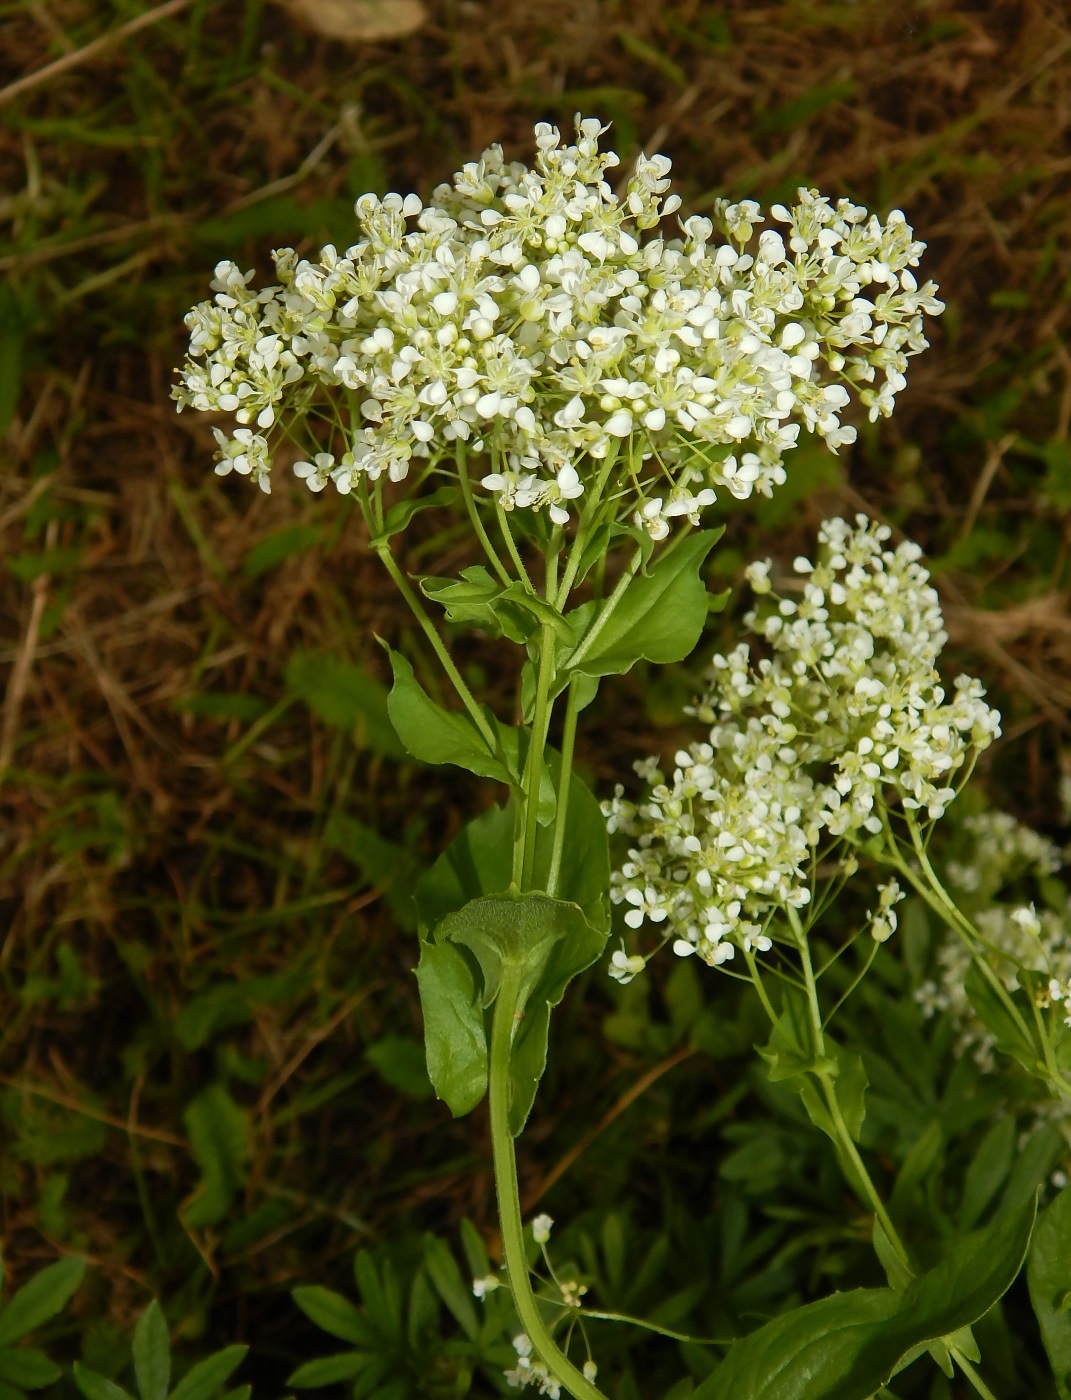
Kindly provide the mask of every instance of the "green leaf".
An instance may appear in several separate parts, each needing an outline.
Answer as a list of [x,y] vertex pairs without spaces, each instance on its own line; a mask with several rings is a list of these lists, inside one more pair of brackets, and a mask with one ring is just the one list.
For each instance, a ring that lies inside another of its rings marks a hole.
[[512,797],[505,807],[494,806],[465,826],[417,884],[414,894],[422,936],[426,936],[446,915],[463,907],[466,903],[483,895],[504,892],[510,886],[512,870],[512,846],[517,802]]
[[351,1351],[325,1357],[306,1363],[295,1370],[288,1378],[286,1384],[300,1388],[314,1388],[327,1386],[354,1379],[368,1365],[370,1358],[367,1352]]
[[51,1385],[63,1374],[62,1369],[41,1351],[33,1348],[1,1347],[0,1352],[0,1380],[27,1389],[38,1389]]
[[482,564],[462,569],[461,581],[445,578],[427,578],[421,581],[421,588],[425,595],[442,606],[450,622],[474,624],[495,636],[502,634],[515,643],[525,643],[544,625],[549,626],[568,645],[573,645],[576,639],[572,626],[553,606],[517,582],[504,586],[497,581]]
[[436,941],[461,943],[475,955],[483,975],[483,1003],[488,1006],[498,994],[503,968],[507,964],[521,971],[517,1009],[524,1013],[512,1047],[510,1125],[515,1136],[520,1133],[529,1114],[546,1061],[550,1008],[560,1001],[571,978],[598,959],[606,943],[606,932],[591,927],[579,906],[534,892],[522,895],[513,888],[504,894],[485,896],[446,916],[435,930]]
[[[493,808],[468,824],[418,883],[414,897],[424,938],[434,929],[434,942],[425,943],[417,973],[424,1015],[429,1074],[437,1092],[457,1116],[470,1110],[482,1099],[487,1080],[487,1040],[481,1004],[488,1005],[497,992],[500,965],[493,947],[480,954],[469,942],[485,976],[479,988],[472,965],[457,948],[450,957],[451,918],[489,896],[509,897],[517,803],[512,797],[504,808]],[[610,864],[605,822],[593,794],[574,773],[572,779],[556,903],[579,914],[569,938],[548,949],[527,992],[528,1008],[513,1045],[511,1123],[518,1133],[529,1112],[546,1062],[550,1007],[559,1003],[570,980],[601,956],[610,927],[608,896]],[[546,885],[553,847],[553,831],[547,827],[537,833],[533,884]],[[551,752],[549,767],[555,781],[560,778],[560,756]]]
[[469,949],[475,957],[483,975],[482,1001],[485,1006],[491,1005],[499,992],[504,966],[508,965],[521,971],[517,1010],[522,1011],[532,991],[548,966],[555,944],[566,938],[580,939],[586,924],[581,910],[574,904],[552,899],[538,892],[521,893],[513,887],[502,894],[489,895],[471,901],[461,909],[446,916],[434,930],[436,943],[453,942]]
[[257,542],[247,553],[242,564],[243,573],[252,580],[296,554],[303,553],[319,543],[323,535],[323,529],[319,524],[290,524],[269,534]]
[[[657,561],[647,576],[639,575],[630,585],[589,650],[573,667],[566,658],[565,667],[593,677],[627,672],[640,658],[662,665],[685,659],[698,644],[708,615],[707,592],[698,570],[721,534],[721,529],[694,532]],[[581,623],[587,623],[587,614],[580,614],[575,631],[582,636]]]
[[1071,1286],[1071,1188],[1065,1188],[1051,1202],[1040,1219],[1031,1246],[1027,1270],[1027,1278],[1032,1305],[1039,1324],[1043,1343],[1053,1371],[1061,1400],[1071,1400],[1071,1311],[1066,1306]]
[[215,1084],[202,1091],[190,1104],[184,1116],[192,1153],[202,1173],[202,1179],[194,1195],[183,1208],[183,1219],[187,1225],[195,1228],[218,1223],[228,1211],[234,1195],[244,1181],[247,1146],[247,1114],[235,1102],[222,1084]]
[[988,1228],[964,1238],[937,1267],[912,1283],[900,1297],[893,1289],[852,1290],[783,1314],[734,1345],[724,1363],[696,1390],[696,1400],[869,1400],[918,1349],[969,1326],[988,1311],[1014,1281],[1029,1245],[1036,1207],[1030,1206],[1000,1214]]
[[210,1400],[227,1381],[243,1360],[248,1351],[248,1346],[238,1344],[227,1347],[207,1358],[190,1369],[172,1392],[168,1400]]
[[404,930],[413,931],[416,927],[416,913],[413,901],[413,888],[422,873],[422,863],[413,852],[385,838],[371,827],[342,812],[334,811],[329,818],[323,836],[324,845],[330,849],[338,851],[354,864],[371,883],[384,890],[384,896],[393,916]]
[[[504,808],[493,807],[466,825],[420,880],[413,895],[422,932],[425,936],[442,918],[483,895],[504,893],[511,884],[514,826],[518,818],[516,798],[511,797]],[[575,772],[571,776],[569,799],[557,895],[580,906],[591,926],[609,932],[609,890],[610,864],[606,825],[596,798]],[[546,887],[553,849],[553,829],[545,827],[538,830],[532,883],[537,889]],[[555,789],[560,781],[560,755],[548,750],[548,780]]]
[[466,1284],[453,1254],[445,1242],[429,1233],[424,1236],[424,1260],[427,1271],[441,1299],[469,1338],[475,1340],[479,1335],[481,1328],[473,1301],[470,1287]]
[[162,1311],[157,1301],[153,1300],[140,1318],[133,1339],[133,1358],[138,1389],[142,1400],[166,1400],[170,1380],[171,1366],[169,1331]]
[[428,1076],[424,1047],[413,1038],[401,1036],[387,1036],[367,1046],[365,1052],[366,1057],[375,1067],[385,1082],[408,1097],[418,1101],[432,1097],[433,1089]]
[[83,1279],[85,1271],[85,1261],[79,1258],[68,1258],[49,1266],[38,1273],[13,1295],[0,1316],[0,1347],[6,1347],[19,1340],[56,1315],[62,1310]]
[[389,717],[387,688],[354,663],[332,654],[295,652],[290,658],[284,674],[288,687],[304,701],[321,720],[330,725],[350,732],[356,744],[384,757],[405,758],[406,752]]
[[439,944],[424,942],[416,973],[423,1017],[427,1073],[437,1097],[446,1103],[454,1117],[463,1116],[477,1106],[486,1092],[488,1080],[488,1048],[480,993],[474,973],[463,953],[449,943]]
[[432,764],[454,764],[478,775],[507,784],[515,784],[519,779],[509,771],[501,757],[494,753],[467,713],[446,711],[432,701],[416,680],[412,666],[401,654],[387,648],[394,675],[394,684],[388,699],[388,713],[396,733],[411,756]]
[[388,509],[384,518],[384,529],[370,541],[371,548],[376,548],[406,528],[415,515],[427,509],[450,506],[457,500],[457,489],[452,486],[445,486],[425,496],[409,498],[394,505]]
[[112,1381],[78,1362],[74,1362],[73,1375],[76,1384],[86,1400],[133,1400],[128,1392]]
[[377,1335],[368,1321],[351,1301],[338,1293],[319,1286],[301,1286],[294,1289],[291,1295],[299,1308],[316,1325],[333,1336],[361,1347],[377,1347]]
[[1003,1184],[1012,1166],[1016,1150],[1017,1124],[1014,1115],[1006,1115],[998,1120],[984,1136],[966,1172],[959,1214],[960,1229],[969,1230],[976,1225]]
[[912,1281],[913,1276],[893,1246],[879,1219],[875,1216],[873,1223],[872,1240],[875,1251],[887,1277],[890,1287],[898,1294],[902,1294]]
[[965,976],[964,985],[969,1000],[979,1018],[995,1038],[997,1048],[1016,1059],[1029,1072],[1037,1074],[1044,1058],[1042,1048],[1037,1041],[1035,1030],[1024,1016],[1022,1025],[1017,1021],[981,970],[976,961],[972,961]]

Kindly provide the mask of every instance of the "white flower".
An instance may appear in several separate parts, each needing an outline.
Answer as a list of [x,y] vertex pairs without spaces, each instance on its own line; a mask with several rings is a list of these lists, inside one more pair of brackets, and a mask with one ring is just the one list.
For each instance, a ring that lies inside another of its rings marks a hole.
[[[979,752],[999,733],[999,715],[985,705],[979,683],[961,676],[949,702],[935,666],[945,637],[938,601],[914,543],[887,549],[888,529],[859,516],[853,528],[836,518],[820,527],[818,563],[798,556],[794,570],[805,578],[798,603],[771,595],[770,560],[755,562],[746,572],[755,592],[771,597],[745,621],[765,641],[770,657],[753,658],[748,644],[713,658],[707,692],[689,712],[710,726],[707,739],[677,753],[672,777],[666,779],[654,759],[638,768],[649,787],[642,802],[626,802],[622,789],[603,808],[609,827],[631,837],[628,858],[613,875],[611,898],[626,907],[625,924],[636,930],[650,922],[678,956],[697,955],[711,966],[773,946],[765,927],[772,912],[803,908],[811,901],[811,871],[820,842],[882,830],[881,805],[890,802],[937,819],[955,796],[951,781],[972,750]],[[894,906],[903,896],[895,879],[880,887],[879,910],[868,915],[874,940],[886,941],[898,926]],[[611,975],[627,981],[635,958],[622,949],[612,958]]]
[[[536,125],[534,167],[508,161],[495,145],[434,191],[426,207],[416,195],[363,195],[355,205],[357,227],[350,247],[325,246],[314,260],[277,250],[275,284],[258,291],[232,261],[217,264],[210,300],[189,311],[190,351],[173,394],[180,408],[233,413],[240,425],[293,435],[295,421],[353,423],[329,442],[309,427],[306,460],[329,448],[352,459],[345,477],[331,477],[345,494],[362,478],[404,480],[414,459],[450,460],[462,441],[477,456],[493,442],[500,458],[485,479],[506,509],[548,509],[557,524],[566,524],[560,473],[569,466],[582,490],[611,451],[620,453],[611,488],[622,501],[622,518],[661,495],[667,510],[644,526],[661,539],[679,514],[694,522],[708,492],[725,485],[739,500],[777,488],[802,427],[821,436],[834,450],[855,435],[839,419],[852,391],[873,418],[890,412],[909,359],[926,347],[921,318],[941,311],[932,282],[920,286],[911,273],[924,249],[899,214],[884,225],[859,207],[800,188],[795,205],[773,211],[786,232],[760,231],[755,256],[743,249],[764,221],[755,201],[717,201],[712,217],[688,217],[678,238],[664,238],[658,226],[681,202],[669,189],[670,160],[642,154],[619,199],[606,178],[619,159],[598,147],[604,128],[595,119],[579,119],[573,145],[546,123]],[[250,474],[267,490],[272,457],[262,438],[253,454],[227,448],[219,468]],[[314,396],[327,396],[329,411],[311,418]],[[328,479],[317,470],[301,478],[315,491]]]
[[481,1278],[473,1280],[472,1287],[473,1296],[481,1300],[490,1293],[498,1289],[502,1284],[496,1275],[488,1275]]
[[532,1222],[533,1239],[540,1245],[544,1245],[549,1241],[554,1220],[547,1214],[543,1213],[536,1216]]

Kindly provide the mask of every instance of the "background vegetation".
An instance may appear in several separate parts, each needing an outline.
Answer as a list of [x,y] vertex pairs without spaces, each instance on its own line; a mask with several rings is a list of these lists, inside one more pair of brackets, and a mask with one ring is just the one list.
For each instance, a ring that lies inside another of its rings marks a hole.
[[[257,0],[195,0],[36,86],[0,90],[0,656],[6,687],[0,740],[0,1185],[4,1260],[17,1283],[63,1255],[88,1259],[86,1279],[53,1330],[54,1354],[121,1378],[135,1318],[160,1297],[186,1363],[230,1342],[252,1344],[240,1378],[277,1395],[294,1366],[334,1348],[289,1298],[294,1285],[327,1284],[352,1294],[352,1257],[382,1345],[381,1393],[493,1393],[497,1322],[481,1341],[434,1232],[456,1253],[464,1278],[497,1248],[484,1114],[453,1123],[423,1073],[409,894],[414,874],[494,792],[474,778],[415,768],[388,727],[377,632],[419,660],[422,645],[368,549],[357,514],[281,478],[270,499],[210,473],[212,439],[203,415],[174,416],[168,384],[185,342],[182,317],[223,255],[265,272],[271,246],[347,245],[357,193],[430,189],[493,139],[526,160],[535,119],[568,124],[578,107],[612,121],[617,152],[667,151],[688,211],[724,194],[775,202],[802,184],[909,215],[949,304],[895,416],[837,458],[807,444],[791,455],[788,483],[772,501],[735,507],[712,570],[736,591],[749,558],[805,552],[823,515],[865,509],[922,542],[931,559],[953,640],[946,668],[982,674],[1005,714],[1005,736],[982,769],[979,797],[1063,841],[1060,783],[1071,696],[1071,353],[1071,22],[1056,0],[723,4],[697,0],[432,0],[422,26],[403,38],[350,44],[301,27],[293,11]],[[522,1190],[569,1227],[563,1242],[598,1302],[706,1338],[748,1328],[780,1306],[875,1276],[864,1217],[799,1107],[754,1068],[755,1008],[723,980],[668,958],[624,991],[595,970],[557,1013],[551,1063],[524,1145]],[[1014,1070],[983,1076],[944,1017],[927,1023],[910,993],[931,971],[935,933],[916,908],[853,1009],[872,1085],[865,1140],[907,1223],[948,1235],[979,1220],[999,1192],[1030,1192],[1068,1153],[1066,1131],[1037,1121]],[[642,753],[673,751],[694,679],[682,668],[608,683],[579,739],[580,764],[604,796]],[[130,0],[3,0],[0,80],[11,83],[138,16]],[[625,1400],[709,1369],[714,1350],[592,1324],[601,1377]],[[979,1329],[990,1377],[1005,1397],[1046,1395],[1036,1330],[1016,1292]],[[470,563],[468,529],[406,532],[407,569],[445,574]],[[483,682],[512,686],[493,653],[465,640],[458,659]],[[927,1360],[903,1378],[902,1394],[948,1396],[954,1390]],[[743,606],[738,590],[696,661],[731,636]],[[1038,900],[1067,899],[1051,880]]]

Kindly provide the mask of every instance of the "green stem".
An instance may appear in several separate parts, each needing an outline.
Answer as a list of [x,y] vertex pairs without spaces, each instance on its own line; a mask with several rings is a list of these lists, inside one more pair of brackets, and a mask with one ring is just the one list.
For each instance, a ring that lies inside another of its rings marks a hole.
[[638,548],[627,569],[622,575],[618,583],[591,625],[574,653],[569,659],[570,668],[579,663],[591,648],[604,628],[642,564],[643,551]]
[[948,1349],[950,1354],[979,1395],[985,1400],[996,1400],[995,1396],[978,1374],[971,1362],[955,1346]]
[[551,708],[549,696],[555,673],[555,632],[551,626],[545,625],[541,631],[540,657],[535,704],[525,777],[526,807],[524,852],[521,888],[528,889],[531,880],[534,866],[539,794],[541,783],[543,756]]
[[617,457],[618,447],[615,442],[609,447],[601,469],[583,509],[555,603],[559,611],[563,610],[577,573],[591,530],[592,522],[600,507],[603,493]]
[[[858,1183],[901,1262],[911,1272],[909,1256],[876,1189],[844,1120],[836,1093],[833,1076],[826,1071],[817,1073],[836,1134],[839,1147],[858,1178]],[[825,1050],[822,1018],[808,940],[793,909],[789,908],[789,917],[797,937],[811,1018],[816,1055],[824,1059]]]
[[924,884],[903,858],[895,844],[889,848],[894,863],[913,887],[939,915],[958,931],[974,957],[974,961],[1028,1042],[1030,1038],[1029,1028],[1005,986],[985,957],[978,957],[978,945],[986,943],[948,895],[933,869],[923,848],[917,826],[910,814],[905,814],[915,850],[927,878]]
[[458,440],[456,457],[459,483],[467,512],[487,557],[502,583],[508,587],[514,582],[502,562],[489,537],[480,516],[474,500],[464,444]]
[[482,736],[492,751],[496,751],[496,738],[484,714],[457,669],[445,645],[431,621],[427,616],[392,555],[388,543],[383,541],[376,551],[395,584],[406,601],[432,646],[438,658]]
[[745,949],[744,955],[749,967],[752,982],[759,996],[761,1002],[773,1026],[777,1025],[779,1019],[771,1003],[762,980],[754,954]]
[[530,593],[536,593],[531,580],[518,550],[508,523],[506,513],[499,499],[496,503],[496,510],[507,549],[516,569],[520,580]]
[[547,883],[547,893],[552,897],[556,896],[564,845],[578,714],[576,678],[569,685],[562,740],[561,761],[551,862]]
[[505,1260],[514,1302],[520,1322],[538,1354],[556,1379],[578,1400],[605,1400],[604,1396],[560,1350],[543,1321],[531,1286],[524,1244],[513,1136],[509,1124],[510,1062],[514,1028],[521,1014],[517,1010],[521,969],[507,962],[504,966],[500,989],[494,1006],[489,1069],[489,1102],[494,1171]]

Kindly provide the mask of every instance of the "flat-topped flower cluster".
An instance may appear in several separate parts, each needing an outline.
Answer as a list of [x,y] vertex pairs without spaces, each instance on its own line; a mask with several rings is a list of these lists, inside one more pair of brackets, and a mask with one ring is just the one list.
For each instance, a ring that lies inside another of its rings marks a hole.
[[[671,778],[666,779],[653,758],[635,765],[650,791],[638,805],[626,799],[622,787],[604,809],[610,828],[637,838],[615,877],[611,897],[628,905],[624,921],[634,929],[650,921],[682,956],[696,951],[711,966],[770,944],[768,925],[773,912],[810,903],[812,863],[821,843],[881,833],[887,803],[936,821],[955,795],[952,780],[972,751],[983,751],[999,733],[999,714],[985,703],[981,683],[962,675],[948,700],[935,665],[946,638],[937,597],[913,542],[888,549],[889,529],[859,515],[854,527],[837,518],[821,526],[819,563],[795,559],[797,599],[779,598],[771,589],[769,560],[750,566],[747,577],[762,603],[745,620],[773,654],[755,661],[747,644],[713,658],[707,693],[688,712],[711,726],[709,738],[677,753]],[[887,886],[872,933],[880,941],[896,927],[891,908],[899,891]],[[642,963],[621,953],[611,974],[628,981]]]
[[257,291],[231,261],[217,265],[213,298],[189,312],[190,353],[173,394],[181,408],[233,412],[241,427],[219,439],[217,472],[238,471],[270,490],[271,434],[279,419],[306,418],[311,432],[298,473],[315,492],[330,480],[345,494],[362,478],[405,479],[413,459],[456,458],[460,445],[490,462],[482,483],[506,507],[547,507],[560,524],[611,447],[626,441],[614,485],[623,505],[658,539],[678,514],[695,518],[721,485],[741,499],[784,481],[783,457],[805,425],[835,449],[856,435],[839,417],[854,387],[873,418],[890,413],[910,356],[926,348],[922,316],[942,311],[933,282],[920,286],[912,272],[924,248],[898,210],[883,224],[860,206],[801,188],[796,205],[770,211],[785,233],[768,229],[744,252],[762,218],[756,203],[716,201],[711,218],[696,215],[680,223],[681,238],[666,238],[656,229],[682,202],[669,190],[669,159],[641,156],[619,199],[607,179],[619,157],[600,148],[601,123],[577,117],[577,142],[563,146],[557,128],[537,124],[535,169],[506,160],[497,144],[435,191],[426,207],[416,195],[362,196],[355,206],[362,236],[341,254],[329,244],[314,263],[284,249],[274,254],[277,284]]

